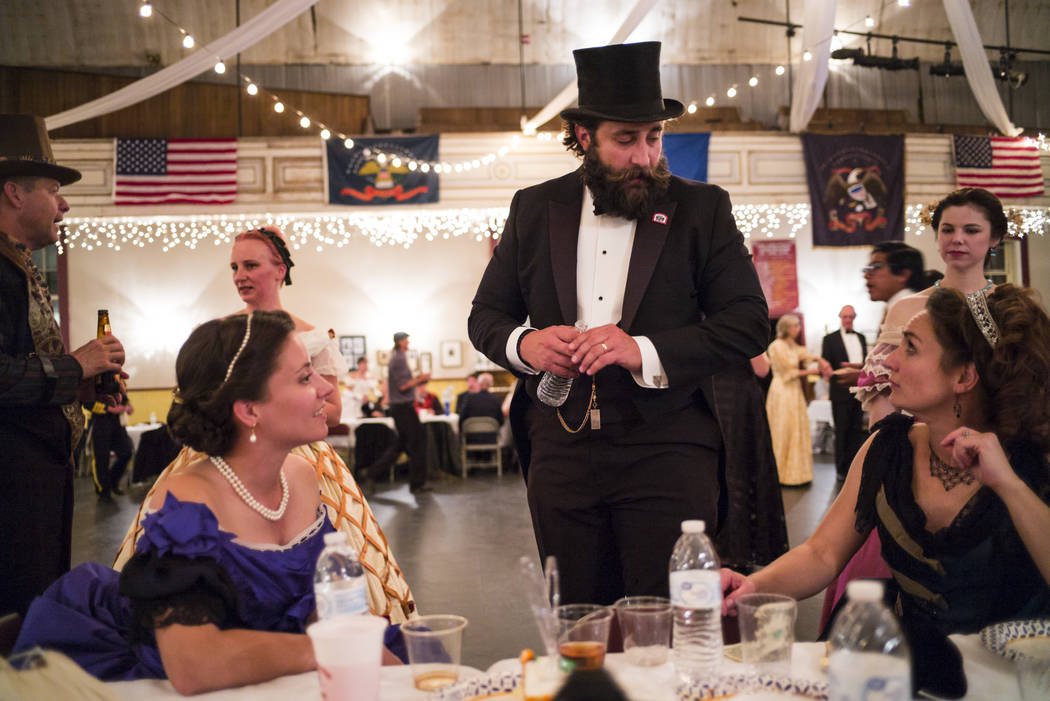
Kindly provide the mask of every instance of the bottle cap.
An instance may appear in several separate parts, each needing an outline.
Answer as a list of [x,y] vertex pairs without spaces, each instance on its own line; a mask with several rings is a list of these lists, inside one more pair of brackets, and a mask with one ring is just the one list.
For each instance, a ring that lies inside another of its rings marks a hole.
[[850,601],[881,601],[883,594],[883,582],[875,580],[856,579],[849,582],[846,589],[847,596]]
[[341,532],[337,531],[335,532],[327,533],[324,537],[324,545],[344,545],[348,543],[346,536]]
[[681,527],[682,533],[689,534],[699,534],[705,532],[705,521],[701,520],[686,520],[681,522]]

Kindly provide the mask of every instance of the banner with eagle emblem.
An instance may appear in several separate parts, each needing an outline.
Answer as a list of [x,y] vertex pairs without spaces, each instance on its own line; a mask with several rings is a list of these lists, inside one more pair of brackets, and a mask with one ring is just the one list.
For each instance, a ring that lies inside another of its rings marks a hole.
[[439,201],[439,177],[432,166],[439,160],[439,135],[416,137],[355,138],[351,148],[347,148],[344,142],[337,139],[327,140],[326,148],[329,202],[333,204],[352,205],[379,205],[431,203]]
[[851,246],[870,245],[889,240],[903,241],[904,205],[904,139],[902,135],[873,136],[869,135],[830,135],[802,134],[802,142],[811,202],[813,239],[813,246]]

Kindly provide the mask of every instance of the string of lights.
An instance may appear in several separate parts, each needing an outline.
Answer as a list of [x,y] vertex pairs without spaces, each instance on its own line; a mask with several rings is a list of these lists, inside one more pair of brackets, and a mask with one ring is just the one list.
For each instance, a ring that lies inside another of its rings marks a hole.
[[[237,78],[243,83],[246,94],[253,97],[259,96],[272,100],[272,107],[277,114],[291,113],[298,117],[299,126],[304,130],[314,128],[322,140],[327,141],[332,138],[340,139],[347,150],[355,148],[355,141],[351,136],[319,120],[312,118],[300,109],[289,104],[274,91],[263,87],[249,76],[240,71]],[[436,161],[408,160],[403,163],[400,156],[381,152],[374,155],[379,164],[384,165],[388,160],[394,168],[407,167],[409,171],[444,173],[469,171],[488,164],[505,155],[520,143],[520,135],[512,135],[504,146],[479,158],[450,163]],[[186,49],[193,49],[197,42],[192,33],[171,17],[155,8],[151,2],[143,1],[139,7],[139,17],[149,19],[156,15],[175,27],[182,36],[182,46]],[[216,55],[214,69],[217,74],[224,75],[227,71],[227,65]],[[538,139],[549,140],[553,138],[553,134],[545,133],[535,135]],[[367,157],[373,156],[370,149],[364,147],[363,154]]]
[[[467,236],[479,241],[497,239],[504,226],[508,212],[506,208],[464,208],[444,210],[401,211],[297,214],[242,214],[99,217],[66,217],[65,236],[57,249],[61,255],[68,249],[121,251],[127,248],[158,246],[165,253],[181,247],[193,250],[208,245],[219,246],[230,245],[238,233],[263,226],[276,225],[286,232],[293,250],[313,249],[318,252],[345,248],[358,239],[379,247],[396,246],[408,249],[416,243],[449,240]],[[793,238],[810,223],[809,204],[741,204],[732,207],[738,228],[746,239],[784,237]],[[1050,207],[1012,207],[1007,209],[1010,236],[1019,237],[1050,234]],[[929,227],[933,204],[907,205],[905,232],[920,235]]]
[[[433,161],[409,160],[403,163],[399,155],[380,152],[374,155],[381,166],[388,162],[397,169],[403,165],[410,171],[444,173],[469,171],[491,163],[519,145],[520,135],[513,135],[504,146],[479,158],[452,163]],[[262,87],[248,75],[239,72],[239,78],[243,83],[246,94],[253,97],[260,95],[271,100],[274,111],[279,114],[289,112],[298,117],[299,126],[304,129],[316,128],[321,139],[326,141],[334,137],[342,140],[346,149],[354,149],[355,143],[352,137],[304,113],[301,109],[290,105],[275,92]],[[155,8],[152,3],[144,0],[139,7],[139,16],[145,19],[157,15],[175,27],[183,37],[182,44],[184,48],[191,49],[197,44],[194,36],[173,18]],[[1030,137],[1032,143],[1041,150],[1050,152],[1050,141],[1041,133],[1036,137]],[[739,83],[732,83],[724,91],[726,98],[732,100],[738,97],[742,89]],[[847,30],[862,23],[869,29],[876,26],[876,20],[869,14],[863,19],[846,26]],[[699,110],[700,99],[691,99],[686,102],[687,114],[694,114]],[[550,131],[526,134],[542,140],[553,140],[556,135]],[[228,66],[217,56],[214,69],[217,74],[225,74]],[[714,92],[703,99],[704,106],[713,107],[719,102]],[[910,0],[884,0],[884,4],[896,3],[900,7],[907,8],[911,6]],[[788,72],[784,64],[778,64],[773,71],[777,77],[783,77]],[[751,75],[747,82],[747,88],[757,88],[760,82],[757,75]],[[831,38],[833,50],[842,47],[837,31]],[[812,53],[807,47],[802,54],[803,61],[812,61]],[[373,155],[369,149],[364,149],[362,154],[369,158]]]

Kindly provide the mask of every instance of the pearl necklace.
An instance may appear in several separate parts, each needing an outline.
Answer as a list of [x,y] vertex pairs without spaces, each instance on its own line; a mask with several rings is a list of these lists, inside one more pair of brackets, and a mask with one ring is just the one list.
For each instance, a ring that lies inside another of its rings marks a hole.
[[275,521],[281,519],[285,512],[289,499],[289,488],[283,470],[279,473],[282,491],[281,503],[277,509],[269,509],[255,499],[244,484],[222,457],[216,456],[208,456],[211,461],[230,484],[243,501],[251,508],[268,520]]

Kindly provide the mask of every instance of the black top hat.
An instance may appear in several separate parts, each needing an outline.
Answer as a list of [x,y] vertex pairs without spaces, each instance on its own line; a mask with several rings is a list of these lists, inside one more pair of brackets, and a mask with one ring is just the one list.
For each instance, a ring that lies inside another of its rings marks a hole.
[[27,114],[0,114],[0,178],[15,176],[33,176],[53,178],[63,186],[71,184],[81,179],[82,175],[77,170],[56,164],[44,121],[41,117]]
[[625,122],[651,122],[674,118],[683,114],[685,106],[679,101],[662,98],[659,67],[660,42],[629,43],[574,50],[574,55],[577,71],[579,94],[579,107],[564,110],[559,114],[565,120],[596,119]]

